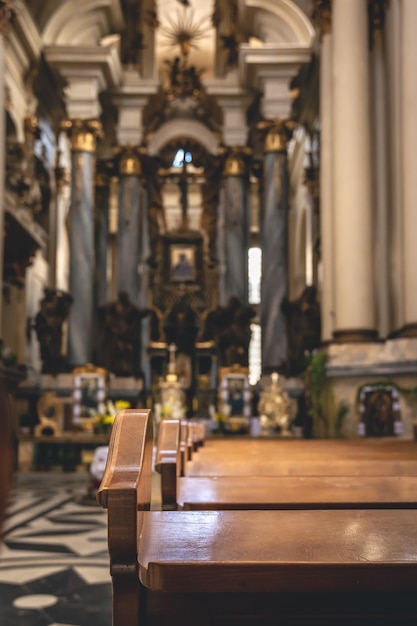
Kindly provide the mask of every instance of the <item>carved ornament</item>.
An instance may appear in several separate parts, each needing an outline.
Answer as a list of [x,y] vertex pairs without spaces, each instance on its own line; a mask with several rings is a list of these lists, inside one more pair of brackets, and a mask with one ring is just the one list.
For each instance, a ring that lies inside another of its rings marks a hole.
[[295,127],[295,122],[288,120],[267,120],[262,122],[258,123],[257,128],[265,134],[264,151],[265,153],[280,152],[285,152],[287,149],[287,144],[292,135],[292,133]]
[[313,24],[319,33],[320,39],[325,35],[331,33],[331,16],[332,0],[313,0],[313,6],[311,14],[311,20]]
[[87,120],[76,119],[72,120],[64,120],[61,124],[61,130],[66,132],[71,141],[71,147],[73,152],[87,152],[94,153],[96,149],[96,143],[102,136],[102,124],[97,120]]
[[224,167],[223,176],[243,176],[247,173],[248,169],[248,158],[251,153],[251,149],[244,147],[234,147],[230,152],[226,160]]

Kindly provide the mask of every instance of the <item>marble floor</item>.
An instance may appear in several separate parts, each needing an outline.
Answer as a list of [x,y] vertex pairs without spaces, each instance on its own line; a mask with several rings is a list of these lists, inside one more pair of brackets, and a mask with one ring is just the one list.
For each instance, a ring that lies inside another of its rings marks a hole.
[[3,540],[0,549],[0,626],[111,626],[111,587],[107,549],[107,533],[106,514],[88,493],[88,472],[67,473],[37,472],[16,475],[14,481],[7,515],[3,528]]

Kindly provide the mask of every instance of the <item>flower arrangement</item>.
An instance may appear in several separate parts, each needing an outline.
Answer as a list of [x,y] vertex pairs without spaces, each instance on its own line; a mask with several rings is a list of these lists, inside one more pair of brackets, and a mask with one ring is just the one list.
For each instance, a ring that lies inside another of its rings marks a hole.
[[110,400],[106,400],[106,412],[103,414],[97,416],[95,422],[94,430],[96,434],[110,434],[117,412],[121,410],[130,408],[131,406],[130,402],[123,400],[119,400],[114,403]]

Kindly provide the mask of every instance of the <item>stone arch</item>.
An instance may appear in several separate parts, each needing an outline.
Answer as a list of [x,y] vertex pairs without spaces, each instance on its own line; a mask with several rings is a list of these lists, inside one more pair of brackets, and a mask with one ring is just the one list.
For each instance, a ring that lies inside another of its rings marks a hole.
[[112,32],[121,30],[123,26],[123,17],[118,0],[66,0],[53,14],[47,22],[42,34],[45,45],[59,44],[63,45],[67,44],[73,45],[76,37],[76,44],[98,45],[102,37]]
[[251,34],[265,43],[296,43],[310,46],[315,36],[315,31],[311,22],[305,13],[291,0],[246,0],[245,23],[251,25]]
[[219,146],[219,140],[205,125],[198,121],[194,120],[171,120],[162,125],[152,136],[148,143],[148,155],[153,156],[159,154],[162,148],[171,141],[179,137],[189,138],[194,140],[201,144],[210,154],[217,154]]

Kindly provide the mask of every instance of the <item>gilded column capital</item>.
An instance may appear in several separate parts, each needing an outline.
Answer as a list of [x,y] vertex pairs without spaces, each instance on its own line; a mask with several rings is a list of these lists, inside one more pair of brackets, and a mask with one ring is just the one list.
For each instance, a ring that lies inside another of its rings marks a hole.
[[292,135],[292,133],[295,127],[295,123],[291,120],[269,120],[258,123],[258,128],[264,135],[264,152],[268,153],[279,152],[285,152],[287,149],[287,144]]
[[144,152],[141,147],[125,146],[117,146],[114,151],[116,161],[118,165],[118,173],[123,176],[141,176],[143,171],[141,159]]
[[15,0],[0,0],[0,35],[5,39],[7,39],[9,31],[10,24],[16,14]]
[[319,33],[320,40],[324,35],[331,33],[331,16],[332,0],[312,0],[311,20],[313,24]]
[[73,152],[88,152],[95,153],[97,141],[102,137],[102,125],[97,119],[89,120],[75,119],[73,120],[64,120],[61,124],[61,130],[66,132],[71,141],[71,147]]
[[249,159],[252,153],[251,149],[245,146],[236,146],[231,148],[227,156],[224,164],[223,173],[224,176],[245,176],[248,171]]

